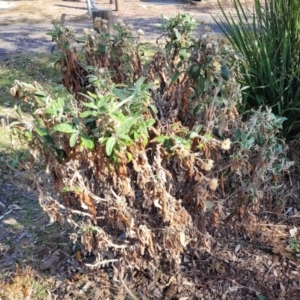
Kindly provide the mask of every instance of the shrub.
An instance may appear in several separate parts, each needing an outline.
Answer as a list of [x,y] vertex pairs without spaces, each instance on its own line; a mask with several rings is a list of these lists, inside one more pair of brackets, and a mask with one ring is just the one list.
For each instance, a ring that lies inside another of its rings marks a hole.
[[248,87],[244,92],[244,100],[248,107],[258,107],[262,105],[271,107],[275,115],[284,116],[288,120],[284,123],[283,130],[284,137],[292,138],[298,135],[300,126],[300,86],[299,82],[300,68],[300,57],[299,53],[300,37],[300,23],[299,0],[293,0],[286,1],[276,0],[266,0],[263,5],[261,0],[254,0],[254,13],[252,14],[244,8],[239,0],[232,0],[237,17],[227,15],[219,2],[222,13],[222,20],[216,20],[220,28],[233,46],[243,57],[245,63],[241,65],[241,75],[237,80],[243,85]]
[[[194,19],[179,15],[173,20],[165,21],[166,41],[147,66],[136,68],[141,60],[137,35],[131,30],[126,32],[124,24],[115,25],[116,35],[110,36],[103,32],[97,33],[86,30],[85,43],[85,54],[87,65],[80,61],[76,51],[71,50],[72,41],[64,42],[64,32],[71,32],[63,26],[55,29],[53,36],[67,46],[59,48],[62,55],[60,62],[64,84],[75,97],[63,99],[46,94],[37,83],[27,84],[17,81],[11,91],[13,95],[27,101],[20,101],[19,108],[31,111],[32,123],[18,124],[13,130],[28,144],[34,159],[25,166],[35,179],[38,188],[40,204],[54,221],[68,222],[78,229],[71,236],[74,242],[80,239],[85,254],[93,253],[98,259],[91,267],[98,267],[110,262],[119,262],[120,267],[154,270],[158,268],[175,268],[180,262],[180,255],[188,247],[191,251],[210,250],[211,238],[207,227],[217,225],[220,217],[224,216],[223,206],[225,193],[233,193],[226,201],[231,201],[233,216],[243,208],[250,208],[262,199],[264,191],[273,192],[272,176],[279,176],[289,165],[284,156],[284,143],[276,137],[283,120],[270,112],[254,111],[252,118],[244,122],[236,111],[241,95],[236,76],[238,61],[229,69],[227,59],[234,61],[236,56],[227,45],[225,40],[214,35],[208,27],[203,28],[200,38],[181,32],[173,35],[175,23]],[[51,182],[40,172],[34,172],[33,165],[42,162],[46,165],[46,172],[51,175]]]

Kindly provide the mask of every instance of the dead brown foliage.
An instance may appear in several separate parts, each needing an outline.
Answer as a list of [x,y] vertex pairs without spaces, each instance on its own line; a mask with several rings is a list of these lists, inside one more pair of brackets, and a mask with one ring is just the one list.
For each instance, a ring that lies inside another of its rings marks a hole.
[[[262,227],[258,220],[261,207],[266,205],[264,195],[271,195],[270,206],[274,210],[275,203],[272,198],[274,194],[273,181],[279,184],[284,183],[284,177],[272,177],[270,171],[272,164],[266,157],[266,148],[273,146],[266,144],[252,152],[238,143],[230,148],[230,139],[234,140],[234,130],[238,128],[248,130],[256,121],[251,120],[244,124],[238,113],[236,106],[239,95],[239,87],[235,79],[235,67],[230,70],[230,80],[223,80],[217,62],[212,62],[203,73],[206,89],[199,97],[195,91],[195,86],[200,85],[198,79],[183,71],[175,80],[170,80],[175,64],[169,63],[166,55],[161,50],[155,54],[146,72],[142,69],[139,50],[120,41],[113,40],[104,45],[106,51],[99,51],[99,43],[88,34],[85,56],[87,61],[97,72],[101,69],[108,69],[112,74],[107,84],[133,84],[142,74],[155,86],[150,92],[158,113],[148,110],[143,115],[144,119],[155,118],[155,125],[149,128],[147,142],[137,138],[135,143],[118,150],[114,161],[106,152],[103,144],[97,144],[92,151],[77,144],[73,147],[69,147],[69,137],[56,132],[52,134],[55,144],[64,149],[64,157],[59,160],[53,149],[44,147],[38,134],[29,144],[30,149],[39,149],[51,179],[46,182],[42,174],[34,174],[38,189],[41,206],[49,215],[52,221],[68,222],[81,231],[71,234],[72,242],[81,241],[83,256],[93,255],[96,260],[87,267],[94,269],[113,263],[115,278],[122,281],[127,270],[148,271],[151,278],[158,269],[164,272],[174,272],[185,258],[191,264],[197,265],[196,258],[213,253],[218,247],[218,237],[227,236],[229,240],[238,240],[243,237],[251,242],[256,241],[261,249],[267,244],[276,253],[292,253],[285,243],[275,244],[270,237],[275,235],[268,227]],[[64,85],[75,97],[78,107],[85,101],[81,94],[88,91],[99,92],[99,86],[92,85],[86,78],[90,72],[80,60],[76,52],[64,47],[60,37],[56,38],[63,57],[60,61]],[[207,267],[208,273],[225,281],[226,263],[214,258]],[[202,43],[192,56],[192,61],[197,67],[210,58],[211,53]],[[29,91],[19,83],[11,90],[16,98]],[[157,293],[167,299],[175,293],[170,282],[169,289]],[[190,136],[188,146],[177,141],[184,141],[198,124],[202,126],[198,133]],[[165,143],[156,139],[161,135],[170,137]],[[174,50],[171,62],[177,61],[178,52]],[[53,125],[48,118],[49,123],[45,122],[46,129],[50,131]],[[277,232],[276,242],[287,234]],[[218,102],[220,95],[226,96],[226,102]],[[267,130],[262,122],[260,129],[267,135]],[[197,106],[201,107],[198,113],[191,113]],[[259,111],[257,118],[266,116]],[[106,120],[99,118],[97,125]]]

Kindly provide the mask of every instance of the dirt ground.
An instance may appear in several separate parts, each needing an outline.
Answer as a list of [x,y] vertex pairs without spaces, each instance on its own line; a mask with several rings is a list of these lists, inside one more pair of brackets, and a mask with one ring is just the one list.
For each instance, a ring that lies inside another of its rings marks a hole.
[[[90,19],[87,15],[87,6],[86,1],[69,1],[55,0],[51,1],[45,0],[27,1],[2,1],[7,3],[8,8],[2,11],[0,5],[0,24],[2,25],[15,23],[20,24],[24,23],[35,24],[39,22],[51,22],[54,20],[59,20],[62,14],[66,14],[67,20],[68,22],[85,19]],[[149,0],[142,1],[132,0],[124,1],[123,7],[122,11],[116,12],[114,4],[110,4],[109,0],[97,0],[95,2],[99,9],[112,9],[114,12],[114,16],[124,18],[145,18],[145,22],[147,22],[147,18],[158,17],[162,14],[167,15],[173,15],[181,11],[185,11],[190,13],[195,16],[201,14],[214,14],[218,13],[218,4],[216,0],[190,3],[188,1],[172,0],[163,1]],[[233,12],[230,0],[221,0],[222,5],[229,11]],[[240,1],[251,8],[253,4],[253,0],[244,0]]]
[[[258,230],[251,239],[241,232],[232,233],[232,225],[223,221],[223,229],[217,233],[213,227],[209,233],[216,237],[210,251],[198,251],[197,256],[192,256],[187,253],[183,254],[180,269],[164,273],[158,271],[154,280],[142,271],[134,270],[123,283],[114,280],[114,267],[110,264],[92,272],[87,269],[83,263],[89,260],[81,257],[79,245],[71,245],[66,229],[54,224],[49,226],[48,219],[39,207],[35,192],[29,189],[32,183],[22,178],[22,173],[17,173],[2,163],[0,170],[0,300],[35,299],[89,299],[98,300],[115,299],[123,300],[128,299],[187,300],[191,299],[216,300],[222,299],[229,300],[268,300],[300,300],[300,262],[298,256],[300,249],[293,249],[298,255],[291,255],[291,237],[294,229],[300,226],[300,218],[297,212],[300,208],[299,195],[294,195],[294,200],[283,200],[284,205],[281,210],[268,212],[268,202],[260,209],[268,213],[257,213],[257,226]],[[66,14],[66,23],[85,22],[89,24],[90,18],[87,14],[85,0],[78,2],[52,0],[38,0],[34,1],[6,1],[13,5],[8,9],[0,11],[0,27],[12,25],[18,26],[31,25],[33,30],[37,23],[51,23],[56,20],[60,20],[62,14]],[[155,31],[155,25],[159,22],[161,13],[170,16],[182,12],[189,12],[197,18],[205,18],[211,23],[210,14],[218,14],[217,1],[207,1],[196,4],[177,2],[167,2],[160,4],[156,1],[125,1],[123,12],[113,12],[115,19],[120,18],[144,29],[150,33]],[[115,9],[108,1],[96,1],[98,7]],[[228,12],[233,11],[229,1],[223,1],[225,7]],[[253,0],[245,0],[245,5],[252,6]],[[130,297],[128,290],[135,292]]]
[[[87,5],[85,0],[79,2],[58,0],[50,1],[40,0],[34,1],[30,1],[0,1],[0,26],[3,28],[0,31],[0,56],[20,53],[41,53],[50,52],[52,45],[51,38],[45,34],[54,28],[52,22],[59,22],[64,14],[65,24],[74,28],[78,33],[82,32],[84,28],[92,28],[92,22],[91,18],[87,13]],[[97,0],[96,3],[99,9],[113,9],[113,17],[115,22],[119,19],[123,20],[125,24],[131,24],[136,30],[141,29],[146,33],[140,41],[154,43],[161,34],[159,26],[161,22],[161,15],[169,16],[173,16],[180,12],[187,12],[195,17],[198,21],[203,21],[208,25],[216,32],[220,32],[213,19],[212,15],[216,16],[219,12],[216,0],[190,3],[176,0],[154,1],[144,1],[128,0],[124,2],[123,10],[119,12],[115,11],[115,5],[111,5],[109,0]],[[222,5],[228,13],[233,13],[232,6],[229,0],[222,0]],[[243,0],[245,5],[251,8],[253,0]]]
[[[95,3],[99,9],[109,9],[113,10],[113,15],[115,19],[121,18],[125,21],[137,23],[144,28],[153,29],[153,25],[160,22],[160,18],[162,14],[168,16],[173,16],[180,12],[187,12],[199,19],[203,19],[209,23],[213,21],[210,15],[215,15],[219,14],[218,3],[216,0],[200,2],[194,2],[187,0],[168,0],[164,1],[150,0],[141,1],[133,0],[128,0],[124,1],[121,11],[116,11],[115,4],[110,4],[109,0],[97,0]],[[54,1],[41,0],[31,1],[5,1],[7,8],[3,10],[0,9],[0,25],[18,24],[20,25],[25,24],[52,23],[61,19],[62,14],[66,15],[65,23],[74,23],[82,21],[90,21],[91,19],[87,13],[87,6],[86,1],[82,0],[76,2],[72,1],[52,0]],[[222,5],[228,13],[234,13],[230,0],[221,0]],[[245,7],[253,8],[253,0],[241,0]]]

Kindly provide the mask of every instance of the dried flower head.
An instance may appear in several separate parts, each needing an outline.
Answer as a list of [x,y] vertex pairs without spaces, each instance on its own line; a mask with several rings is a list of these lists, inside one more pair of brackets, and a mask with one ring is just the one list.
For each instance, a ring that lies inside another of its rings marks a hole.
[[132,24],[128,24],[127,27],[128,30],[133,30],[133,25]]
[[209,183],[209,188],[212,190],[216,190],[218,186],[218,179],[214,178],[215,179],[211,179]]
[[99,68],[99,72],[100,74],[104,74],[105,73],[105,69],[103,68]]
[[211,27],[207,26],[204,26],[204,31],[209,32],[211,31]]
[[211,34],[210,37],[212,40],[217,40],[217,38],[216,34]]
[[90,30],[88,28],[84,28],[83,30],[84,34],[88,35],[89,33],[90,35]]
[[138,36],[140,36],[144,35],[144,31],[140,29],[137,31]]
[[231,143],[230,139],[228,139],[224,140],[221,144],[221,149],[225,150],[229,150],[230,148]]
[[205,39],[209,36],[207,34],[203,34],[201,37],[201,39]]
[[212,48],[212,44],[210,43],[209,42],[206,46],[206,49],[211,49]]
[[129,42],[125,41],[122,43],[123,47],[130,47],[131,45]]
[[102,24],[108,24],[108,20],[104,19],[102,20]]
[[221,44],[222,46],[226,44],[227,42],[226,38],[222,37],[219,39],[220,46]]
[[220,55],[216,55],[215,58],[216,61],[220,63],[222,63],[222,57]]
[[101,26],[101,18],[97,17],[93,20],[95,21],[93,23],[94,28],[100,28]]
[[213,54],[215,54],[216,55],[219,51],[219,47],[218,46],[214,46],[213,49]]
[[212,168],[214,164],[214,161],[210,159],[208,159],[207,162],[202,162],[201,167],[203,170],[210,171]]
[[107,31],[108,27],[106,24],[103,24],[101,28],[103,31]]

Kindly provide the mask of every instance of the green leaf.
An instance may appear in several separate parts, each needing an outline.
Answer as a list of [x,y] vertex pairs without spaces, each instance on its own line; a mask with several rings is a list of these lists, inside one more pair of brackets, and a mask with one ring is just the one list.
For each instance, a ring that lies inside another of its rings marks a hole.
[[106,142],[106,153],[109,157],[111,155],[114,147],[116,143],[116,137],[113,136],[109,138],[108,139]]
[[124,91],[120,89],[115,88],[113,91],[120,100],[123,101],[126,99],[127,99],[128,95],[126,95]]
[[81,187],[77,186],[75,186],[74,189],[75,193],[82,193],[82,191]]
[[176,82],[179,77],[183,72],[177,72],[172,76],[171,83],[172,83]]
[[85,76],[88,78],[89,82],[89,83],[93,83],[99,81],[99,78],[96,76],[92,74]]
[[70,187],[63,187],[63,191],[61,192],[70,192],[71,191]]
[[199,134],[200,130],[202,129],[202,125],[198,125],[194,128],[195,132]]
[[146,146],[148,142],[148,138],[145,134],[141,133],[142,141],[143,146],[145,147]]
[[133,156],[130,152],[126,152],[127,158],[129,163],[130,162],[133,160]]
[[46,96],[44,92],[38,91],[34,93],[35,96],[40,97],[44,97],[45,99]]
[[205,138],[210,140],[211,139],[214,137],[210,134],[209,133],[205,133],[204,136]]
[[122,140],[124,142],[132,142],[132,139],[127,135],[122,134],[118,135],[118,138]]
[[58,97],[57,102],[59,106],[59,107],[63,108],[65,106],[65,102],[63,98],[59,98]]
[[264,142],[264,139],[263,134],[260,130],[257,134],[257,137],[256,142],[259,146],[263,146]]
[[183,62],[184,61],[180,60],[177,65],[176,68],[181,68],[183,66]]
[[87,148],[91,150],[94,149],[94,145],[95,146],[93,141],[89,135],[87,133],[83,132],[80,134],[82,134],[81,137],[82,144]]
[[223,66],[222,64],[221,71],[221,76],[225,81],[229,80],[230,74],[229,75],[229,70],[226,64],[224,64]]
[[246,149],[250,149],[253,145],[255,141],[255,139],[252,135],[249,140],[247,140],[245,144],[246,144],[245,147],[246,145]]
[[242,135],[242,131],[241,133],[240,129],[236,129],[235,132],[235,138],[236,140],[240,140]]
[[55,109],[49,108],[45,110],[46,115],[47,114],[56,115],[57,114],[57,110]]
[[109,107],[107,106],[102,105],[104,106],[99,106],[98,110],[98,114],[103,115],[103,114],[107,114],[109,111]]
[[127,134],[130,130],[132,126],[136,123],[137,119],[138,118],[129,117],[118,127],[117,131],[118,135],[121,134]]
[[191,132],[189,136],[191,140],[192,139],[196,137],[199,137],[199,134],[196,132]]
[[78,128],[79,130],[80,126],[79,119],[76,117],[74,117],[73,122],[77,130]]
[[158,112],[157,107],[155,105],[151,104],[149,104],[149,106],[154,113],[157,114]]
[[63,149],[55,148],[56,154],[57,154],[56,156],[57,160],[61,163],[63,160],[67,158],[67,154],[66,153]]
[[[51,48],[51,54],[53,54],[56,47],[56,45],[53,45]],[[50,35],[52,34],[46,33],[46,35]]]
[[51,108],[57,111],[59,108],[59,107],[57,102],[53,102],[51,106]]
[[157,142],[162,144],[163,143],[170,138],[167,136],[157,136],[159,137],[155,137],[153,140]]
[[263,295],[258,295],[257,298],[257,300],[268,300],[268,298]]
[[95,104],[94,102],[88,102],[90,103],[86,102],[82,102],[82,104],[86,107],[95,109],[99,109],[98,108]]
[[96,98],[97,100],[97,95],[94,94],[90,92],[87,92],[88,95],[81,93],[79,93],[85,97],[85,98],[89,100],[93,103],[95,100]]
[[151,118],[152,119],[148,119],[145,121],[145,125],[148,127],[153,126],[151,125],[155,124],[156,120],[155,122],[155,119]]
[[85,111],[80,114],[80,118],[85,118],[89,116],[95,116],[96,112],[95,111],[87,110],[89,111]]
[[15,159],[14,159],[12,163],[12,167],[16,167],[18,164],[22,159],[25,155],[25,154],[26,153],[23,152],[19,153]]
[[114,111],[114,112],[110,114],[111,118],[120,123],[124,122],[124,121],[126,118],[122,112],[120,111]]
[[179,29],[174,28],[174,33],[176,37],[177,40],[179,41],[181,39],[181,35],[178,30]]
[[67,123],[61,123],[57,125],[53,128],[56,130],[64,133],[73,133],[79,131],[76,129],[71,125]]
[[198,78],[201,73],[202,67],[202,65],[192,65],[188,70],[188,72],[192,79],[195,80]]
[[44,140],[48,143],[52,145],[55,145],[54,139],[49,135],[45,135],[44,137],[43,135]]
[[41,136],[45,136],[49,134],[45,128],[35,127],[37,128],[35,128],[37,133]]
[[96,68],[93,66],[86,66],[86,70],[89,71],[94,71],[92,72],[96,71]]
[[185,49],[181,49],[179,52],[179,57],[183,60],[187,58],[187,50]]
[[32,141],[33,136],[31,131],[26,131],[25,130],[24,135],[27,141]]
[[22,109],[21,110],[21,105],[18,105],[17,108],[17,112],[21,119],[23,118]]
[[75,132],[71,135],[69,145],[70,143],[70,147],[74,147],[78,138],[79,132],[77,132],[79,131]]
[[120,108],[122,106],[128,102],[133,100],[134,99],[134,95],[132,95],[130,96],[124,100],[120,102],[116,105],[115,104],[114,110],[116,110]]
[[140,90],[143,83],[144,83],[145,79],[144,77],[141,77],[135,82],[134,87],[135,85],[135,90],[138,91]]

